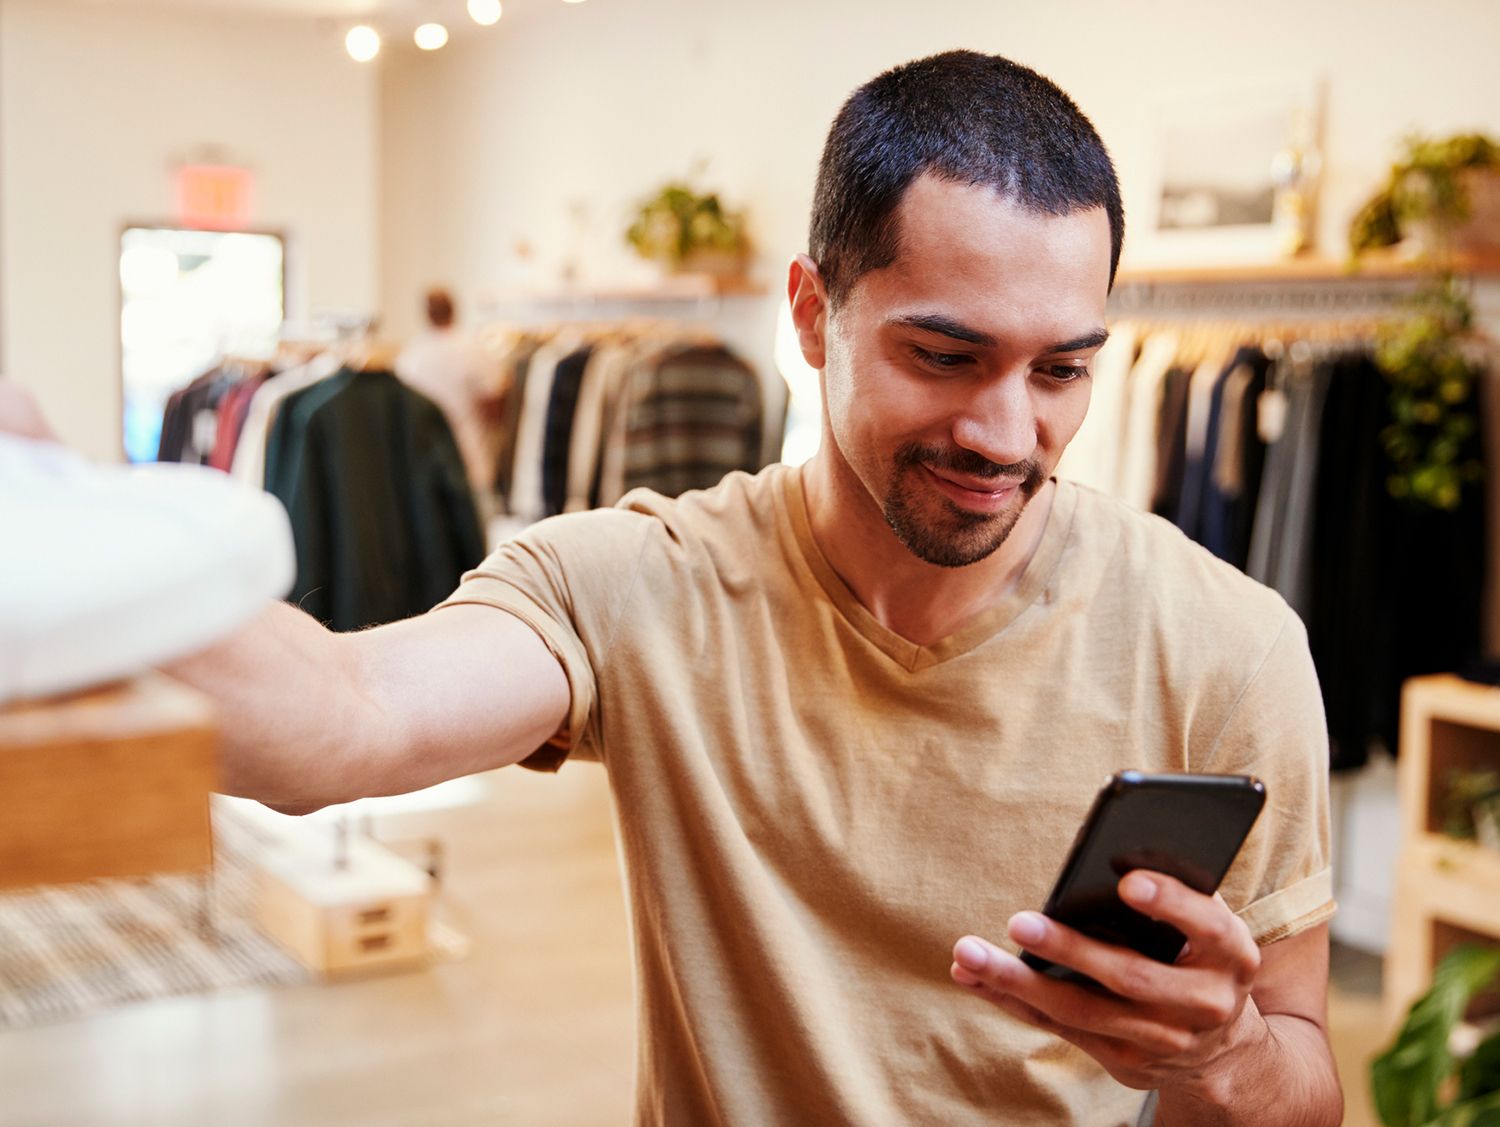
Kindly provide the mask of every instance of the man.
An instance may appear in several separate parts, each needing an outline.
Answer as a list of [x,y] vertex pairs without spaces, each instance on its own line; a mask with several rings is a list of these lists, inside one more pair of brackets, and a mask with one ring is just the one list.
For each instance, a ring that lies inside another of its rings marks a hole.
[[[570,755],[604,762],[615,794],[635,940],[641,1025],[637,1122],[683,1124],[1133,1124],[1154,1115],[1159,1125],[1338,1123],[1342,1105],[1324,1031],[1329,890],[1325,742],[1318,691],[1300,624],[1282,602],[1156,520],[1050,476],[1084,416],[1124,225],[1113,168],[1093,128],[1055,85],[1003,59],[956,51],[894,69],[855,92],[835,121],[820,167],[809,254],[791,264],[788,289],[803,354],[822,374],[826,409],[821,450],[803,470],[779,466],[674,500],[636,493],[616,509],[547,520],[498,551],[431,615],[341,637],[286,606],[180,671],[225,707],[227,788],[293,811],[517,762],[553,770]],[[1121,767],[1259,774],[1270,803],[1217,898],[1146,872],[1126,875],[1120,894],[1190,938],[1175,967],[1084,938],[1036,914],[1098,784]],[[1019,946],[1080,970],[1110,989],[1096,992],[1033,973],[1014,956]]]
[[496,418],[496,404],[501,392],[499,367],[485,356],[483,351],[455,327],[455,303],[449,291],[436,287],[428,290],[423,301],[429,330],[409,342],[394,361],[395,374],[405,383],[439,405],[453,432],[472,489],[479,500],[486,500],[494,487],[495,473],[494,433]]

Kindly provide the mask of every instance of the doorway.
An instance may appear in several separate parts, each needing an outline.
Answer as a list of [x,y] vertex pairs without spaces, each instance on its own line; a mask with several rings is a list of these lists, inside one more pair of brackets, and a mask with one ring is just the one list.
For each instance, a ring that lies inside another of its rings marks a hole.
[[122,233],[119,263],[121,290],[120,332],[122,365],[124,449],[129,462],[156,461],[164,408],[170,395],[210,369],[225,355],[267,359],[273,355],[285,312],[285,250],[282,236],[270,233],[213,231],[163,227],[129,226]]

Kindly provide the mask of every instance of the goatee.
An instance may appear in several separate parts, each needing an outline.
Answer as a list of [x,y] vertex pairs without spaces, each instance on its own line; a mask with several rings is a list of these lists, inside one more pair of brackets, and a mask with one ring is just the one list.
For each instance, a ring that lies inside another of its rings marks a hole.
[[[930,446],[913,442],[896,449],[892,482],[883,506],[883,516],[901,543],[918,558],[940,567],[955,568],[967,566],[987,558],[1003,545],[1028,502],[1047,480],[1042,467],[1032,459],[1009,465],[997,464],[970,450]],[[929,468],[948,471],[994,483],[997,489],[1011,483],[1017,484],[1020,503],[1000,513],[977,513],[963,509],[946,498],[934,498],[940,512],[935,516],[923,512],[933,507],[918,502],[918,487],[912,479]]]

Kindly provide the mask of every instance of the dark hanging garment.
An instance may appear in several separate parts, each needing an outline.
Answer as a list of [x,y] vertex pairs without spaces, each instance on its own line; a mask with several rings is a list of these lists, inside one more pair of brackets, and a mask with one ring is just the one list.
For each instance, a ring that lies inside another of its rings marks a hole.
[[179,462],[186,436],[186,416],[181,405],[188,389],[184,388],[171,393],[165,405],[156,458],[158,462]]
[[170,396],[164,414],[162,431],[159,441],[157,461],[199,464],[206,462],[217,433],[217,404],[232,382],[222,377],[216,367],[197,377],[186,386]]
[[299,571],[290,600],[339,631],[353,630],[426,612],[454,590],[463,572],[483,559],[484,542],[463,464],[445,417],[437,406],[386,371],[344,371],[286,399],[267,440],[266,488],[284,502],[291,520]]
[[569,452],[574,418],[583,376],[595,346],[588,344],[573,351],[558,363],[550,390],[544,429],[541,472],[544,516],[556,515],[563,511],[567,497]]
[[1390,422],[1389,388],[1373,360],[1360,356],[1333,361],[1322,418],[1313,525],[1312,578],[1308,619],[1309,639],[1323,688],[1335,770],[1364,765],[1372,741],[1396,749],[1400,688],[1407,677],[1459,668],[1479,652],[1480,604],[1484,572],[1483,496],[1477,485],[1466,486],[1461,508],[1448,512],[1394,500],[1386,487],[1391,469],[1379,435]]
[[1189,392],[1192,373],[1190,368],[1174,367],[1164,376],[1162,402],[1158,421],[1157,468],[1151,511],[1170,520],[1175,516],[1181,501],[1182,478],[1185,471]]
[[1393,620],[1399,606],[1381,603],[1386,570],[1379,555],[1388,549],[1390,510],[1385,491],[1386,464],[1378,436],[1388,417],[1385,382],[1371,361],[1360,356],[1331,360],[1320,435],[1312,541],[1312,580],[1308,622],[1309,640],[1322,685],[1334,769],[1354,768],[1366,763],[1369,740],[1376,726],[1373,699],[1387,690],[1389,653],[1394,640]]
[[1213,442],[1214,458],[1207,475],[1201,526],[1202,543],[1217,556],[1242,570],[1246,568],[1266,449],[1258,430],[1258,399],[1265,390],[1271,363],[1259,349],[1242,349],[1221,388],[1220,412]]

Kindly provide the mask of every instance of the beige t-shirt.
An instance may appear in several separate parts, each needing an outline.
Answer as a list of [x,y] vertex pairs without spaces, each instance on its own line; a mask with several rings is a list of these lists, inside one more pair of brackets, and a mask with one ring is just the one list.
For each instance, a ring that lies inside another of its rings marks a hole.
[[639,1013],[638,1124],[1134,1125],[1145,1097],[1118,1084],[1084,1053],[952,985],[948,976],[953,941],[972,931],[1004,944],[1008,916],[1043,903],[1081,819],[1107,775],[1122,768],[1254,773],[1267,783],[1268,806],[1221,891],[1262,944],[1290,935],[1332,915],[1327,819],[1327,748],[1321,702],[1302,626],[1280,599],[1188,541],[1171,525],[1079,486],[1061,483],[1035,557],[1002,603],[936,646],[915,646],[881,625],[838,579],[812,539],[798,470],[777,466],[672,500],[638,490],[613,510],[566,515],[535,526],[468,575],[450,603],[492,604],[529,622],[564,666],[573,693],[567,731],[528,763],[553,768],[569,753],[604,761],[611,779],[634,932]]

